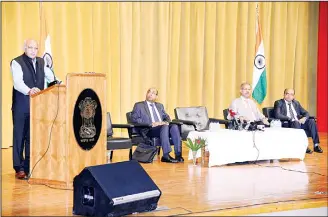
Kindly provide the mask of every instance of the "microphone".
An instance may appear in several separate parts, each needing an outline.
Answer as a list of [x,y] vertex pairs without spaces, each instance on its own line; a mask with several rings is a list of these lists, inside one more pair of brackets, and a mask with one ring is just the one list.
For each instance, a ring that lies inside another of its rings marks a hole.
[[48,64],[45,66],[50,69],[53,74],[54,77],[54,81],[50,82],[48,86],[49,87],[53,86],[54,85],[59,84],[62,82],[57,80],[54,72]]
[[237,115],[237,112],[236,112],[231,109],[229,109],[229,113],[232,118],[232,129],[235,130],[239,130],[240,128],[240,124],[238,123],[238,119],[234,116]]
[[244,120],[245,125],[246,123],[245,129],[246,131],[250,129],[250,127],[253,123],[252,122],[248,122]]

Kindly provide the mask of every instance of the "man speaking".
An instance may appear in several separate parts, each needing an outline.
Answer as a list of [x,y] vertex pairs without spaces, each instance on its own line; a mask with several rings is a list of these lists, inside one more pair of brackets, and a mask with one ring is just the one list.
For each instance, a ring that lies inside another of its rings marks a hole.
[[[250,97],[251,97],[252,90],[251,85],[245,82],[241,84],[240,88],[240,92],[241,96],[238,98],[234,99],[229,107],[229,110],[231,110],[236,113],[235,118],[239,119],[242,122],[261,122],[266,125],[270,125],[266,117],[260,112],[255,103]],[[228,118],[229,120],[233,119],[229,113]]]
[[[37,93],[47,87],[47,82],[51,82],[55,80],[55,77],[53,73],[45,64],[44,59],[37,57],[38,49],[38,44],[35,40],[29,39],[24,42],[24,53],[21,55],[13,59],[10,64],[13,78],[12,114],[13,118],[13,166],[16,172],[16,178],[20,179],[24,179],[29,172],[30,154],[30,96]],[[25,147],[25,159],[23,156],[23,151]]]

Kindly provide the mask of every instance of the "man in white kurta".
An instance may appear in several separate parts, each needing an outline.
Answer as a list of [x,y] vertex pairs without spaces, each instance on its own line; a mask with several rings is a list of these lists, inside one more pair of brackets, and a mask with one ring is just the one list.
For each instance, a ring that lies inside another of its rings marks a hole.
[[[238,119],[242,122],[244,121],[249,122],[253,122],[262,121],[264,125],[269,125],[269,123],[267,119],[259,110],[257,106],[254,101],[250,98],[252,93],[252,89],[250,84],[246,83],[242,83],[240,87],[240,91],[241,95],[239,98],[234,99],[229,107],[229,110],[231,110],[237,114],[233,117],[237,119]],[[230,120],[234,118],[230,116],[229,112],[228,119]]]

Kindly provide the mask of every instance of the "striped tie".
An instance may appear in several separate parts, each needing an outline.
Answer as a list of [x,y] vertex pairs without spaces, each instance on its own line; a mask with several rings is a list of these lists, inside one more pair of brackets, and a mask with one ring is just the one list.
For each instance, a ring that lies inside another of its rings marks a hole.
[[291,103],[288,103],[290,115],[291,117],[291,119],[296,119],[293,112],[291,105]]
[[152,103],[150,104],[152,108],[152,111],[155,123],[156,122],[160,122],[159,118],[156,112],[154,107],[156,106]]

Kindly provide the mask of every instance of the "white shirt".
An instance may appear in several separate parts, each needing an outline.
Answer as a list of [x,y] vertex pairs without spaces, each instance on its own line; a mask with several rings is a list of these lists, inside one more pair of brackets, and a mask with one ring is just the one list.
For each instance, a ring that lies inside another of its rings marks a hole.
[[[13,60],[11,64],[11,71],[13,78],[14,89],[24,94],[25,95],[29,95],[30,88],[24,83],[23,77],[23,73],[22,69],[20,65],[17,61]],[[44,89],[48,88],[47,87],[47,83],[54,81],[54,75],[52,71],[45,65],[44,67],[45,77]],[[36,64],[36,59],[33,59],[32,62],[35,70]]]
[[[265,117],[259,110],[256,105],[254,101],[252,99],[248,99],[242,96],[232,101],[231,106],[230,104],[229,109],[232,109],[232,111],[236,112],[235,118],[239,118],[241,116],[246,117],[248,120],[253,121],[263,120]],[[227,118],[230,120],[232,119],[232,118],[229,113]]]
[[289,109],[289,105],[287,104],[291,103],[292,112],[293,112],[295,119],[296,120],[298,120],[297,115],[295,108],[294,108],[292,103],[285,100],[284,100],[286,104],[287,111],[287,115],[290,119],[291,117],[290,110]]
[[155,103],[154,103],[147,101],[146,101],[148,105],[148,107],[150,111],[152,122],[156,122],[155,121],[152,108],[151,104],[153,104],[155,111],[158,117],[160,122],[162,121],[161,116],[160,116],[156,106]]

